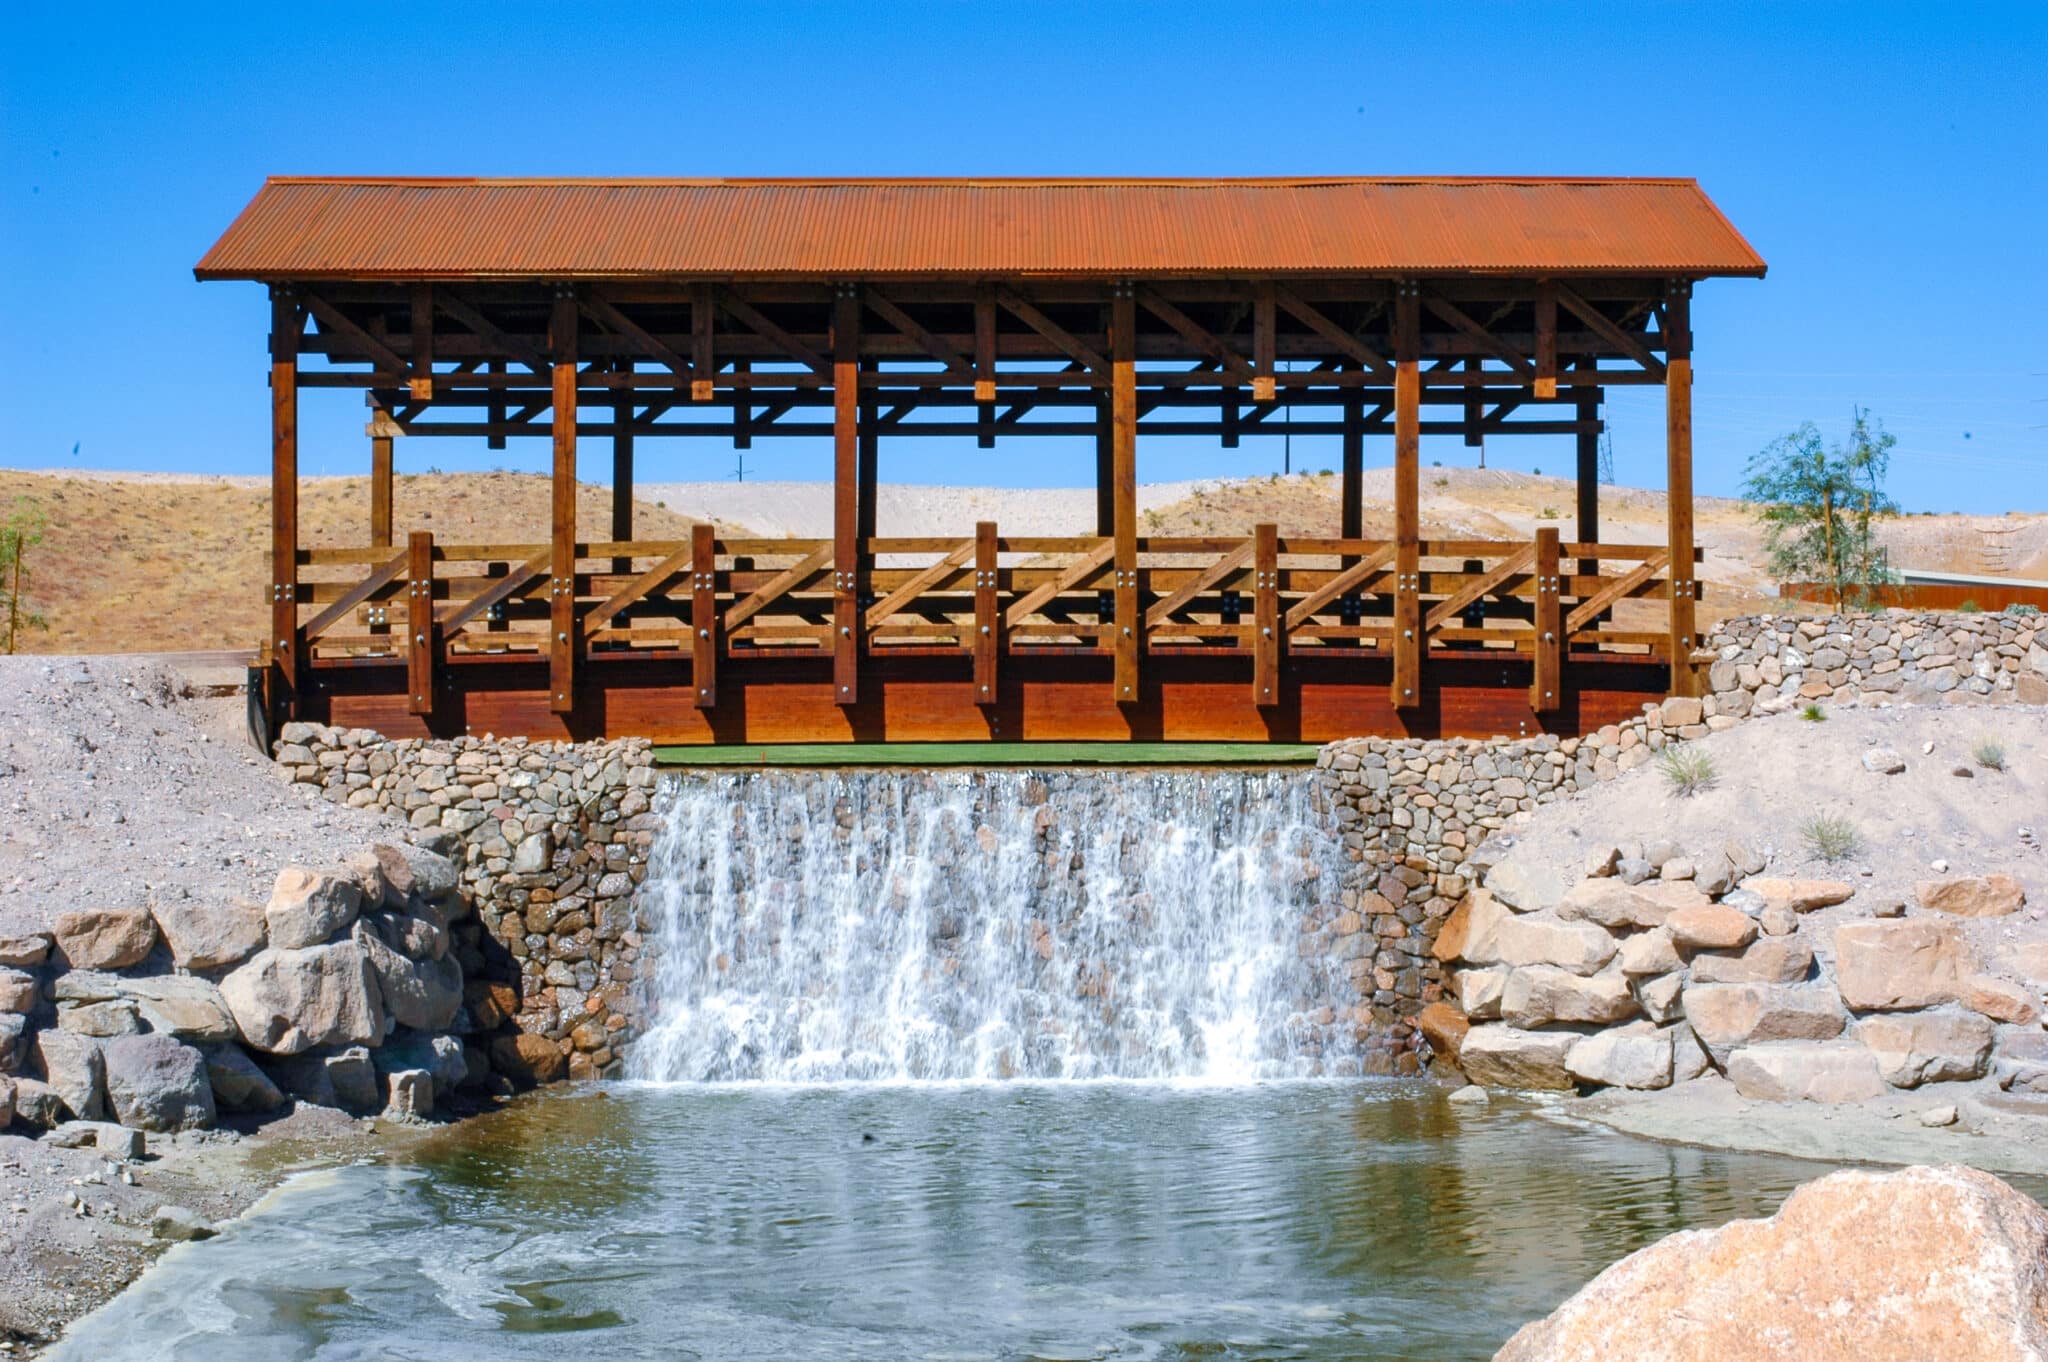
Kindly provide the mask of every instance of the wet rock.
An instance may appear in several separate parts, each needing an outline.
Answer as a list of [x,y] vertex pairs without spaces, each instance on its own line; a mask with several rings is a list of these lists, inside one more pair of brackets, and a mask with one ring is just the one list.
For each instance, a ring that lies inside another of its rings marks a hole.
[[150,1221],[151,1235],[157,1239],[175,1242],[188,1242],[208,1239],[215,1236],[216,1230],[204,1217],[186,1207],[171,1205],[159,1206]]
[[264,910],[270,947],[274,950],[290,950],[320,945],[355,922],[363,899],[359,885],[347,876],[292,866],[279,873],[270,899]]
[[93,1038],[51,1028],[38,1033],[34,1043],[38,1066],[51,1089],[56,1093],[71,1116],[82,1121],[102,1121],[107,1117],[105,1065],[100,1042]]
[[530,1084],[543,1084],[559,1081],[566,1071],[566,1054],[559,1045],[545,1037],[522,1032],[516,1035],[496,1037],[491,1043],[490,1056],[493,1070],[517,1081]]
[[1568,1090],[1576,1084],[1564,1065],[1569,1051],[1582,1038],[1574,1032],[1529,1032],[1500,1023],[1472,1027],[1460,1049],[1460,1063],[1470,1081],[1490,1087],[1513,1089]]
[[1958,923],[1940,919],[1910,918],[1846,922],[1835,933],[1836,981],[1844,1002],[1856,1011],[1916,1009],[1953,1002],[1960,997],[1965,979],[1975,973],[1972,953]]
[[143,961],[156,944],[156,926],[148,911],[140,908],[75,910],[59,914],[53,932],[56,948],[72,968],[92,970],[128,968]]
[[1690,983],[1681,992],[1684,1017],[1717,1061],[1726,1063],[1729,1052],[1738,1047],[1778,1041],[1827,1040],[1840,1034],[1848,1021],[1834,992],[1821,985]]
[[1973,1013],[1924,1012],[1866,1017],[1855,1024],[1852,1035],[1875,1055],[1881,1076],[1892,1086],[1911,1088],[1927,1082],[1956,1081],[1979,1077],[1985,1072],[1994,1039],[1993,1023]]
[[1618,1028],[1583,1038],[1567,1053],[1566,1070],[1581,1083],[1637,1089],[1658,1089],[1671,1085],[1673,1049],[1669,1032],[1647,1026]]
[[2018,911],[2025,903],[2024,891],[2017,880],[2008,875],[1998,874],[1988,876],[1922,880],[1915,885],[1916,900],[1922,908],[1963,917],[1985,917],[2004,916]]
[[108,1043],[103,1051],[109,1104],[121,1124],[135,1129],[162,1131],[207,1128],[215,1123],[216,1111],[204,1059],[197,1050],[162,1034],[119,1037]]
[[1856,1045],[1797,1041],[1747,1046],[1730,1053],[1725,1069],[1738,1094],[1751,1100],[1844,1103],[1868,1101],[1883,1095],[1885,1088],[1876,1058],[1870,1050]]
[[302,949],[268,948],[226,976],[219,987],[244,1043],[258,1050],[281,1055],[295,1054],[316,1046],[376,1042],[383,1038],[384,1014],[375,974],[361,949],[352,940]]
[[1457,1067],[1459,1050],[1470,1026],[1466,1016],[1454,1007],[1442,1002],[1434,1002],[1424,1007],[1416,1018],[1416,1026],[1428,1043],[1433,1055],[1453,1068]]
[[1896,1173],[1841,1171],[1797,1189],[1775,1217],[1674,1234],[1608,1268],[1545,1319],[1522,1327],[1498,1354],[1495,1362],[1704,1362],[1927,1362],[1931,1359],[2016,1362],[2048,1356],[2048,1302],[2041,1265],[2048,1257],[2048,1212],[1996,1178],[1971,1169],[1910,1168]]
[[1625,977],[1617,969],[1586,977],[1554,966],[1537,965],[1513,969],[1506,982],[1501,1004],[1502,1018],[1511,1026],[1529,1029],[1556,1022],[1609,1023],[1636,1015],[1639,1007]]
[[1469,1083],[1449,1094],[1447,1101],[1463,1106],[1483,1106],[1490,1103],[1490,1095],[1485,1087],[1476,1083]]
[[212,970],[234,965],[263,948],[266,942],[265,912],[251,904],[235,900],[225,901],[179,900],[152,904],[151,913],[177,967],[187,970]]

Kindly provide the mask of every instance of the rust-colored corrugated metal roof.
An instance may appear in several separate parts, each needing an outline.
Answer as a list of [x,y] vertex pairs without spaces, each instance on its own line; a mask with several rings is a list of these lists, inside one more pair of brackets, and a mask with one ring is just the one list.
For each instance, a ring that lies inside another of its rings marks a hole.
[[200,279],[810,278],[1027,275],[1134,276],[1430,273],[1764,275],[1765,264],[1693,180],[1521,178],[643,180],[272,177],[194,270]]

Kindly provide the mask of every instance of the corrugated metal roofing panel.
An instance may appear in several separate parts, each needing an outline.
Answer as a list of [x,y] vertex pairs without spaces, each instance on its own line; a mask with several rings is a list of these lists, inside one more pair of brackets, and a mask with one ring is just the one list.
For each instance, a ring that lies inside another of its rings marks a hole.
[[1052,275],[1109,276],[1432,273],[1762,275],[1766,265],[1693,180],[1677,179],[1354,178],[1266,180],[533,180],[297,178],[271,178],[194,270],[200,279],[761,278]]

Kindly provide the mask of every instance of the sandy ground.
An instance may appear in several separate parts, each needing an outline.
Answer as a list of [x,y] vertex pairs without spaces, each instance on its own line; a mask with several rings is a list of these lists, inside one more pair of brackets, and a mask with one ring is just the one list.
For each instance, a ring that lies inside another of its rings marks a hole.
[[330,804],[305,787],[286,785],[240,735],[238,699],[187,700],[185,677],[148,659],[0,657],[0,934],[45,930],[58,912],[81,906],[135,906],[179,898],[238,897],[261,903],[280,868],[289,863],[328,865],[376,840],[400,840],[402,825],[379,816]]

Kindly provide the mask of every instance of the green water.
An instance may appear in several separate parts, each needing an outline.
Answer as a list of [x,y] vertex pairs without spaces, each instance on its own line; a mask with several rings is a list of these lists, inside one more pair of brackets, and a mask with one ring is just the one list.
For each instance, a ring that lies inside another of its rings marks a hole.
[[58,1356],[69,1359],[493,1359],[1389,1359],[1486,1359],[1520,1323],[1545,1313],[1608,1263],[1673,1231],[1772,1212],[1789,1188],[1826,1170],[1798,1161],[1668,1147],[1536,1120],[1512,1104],[1461,1115],[1434,1085],[1366,1081],[1209,1088],[1148,1084],[624,1088],[535,1098],[450,1129],[400,1160],[304,1177],[216,1240],[176,1248],[132,1290],[76,1330]]

